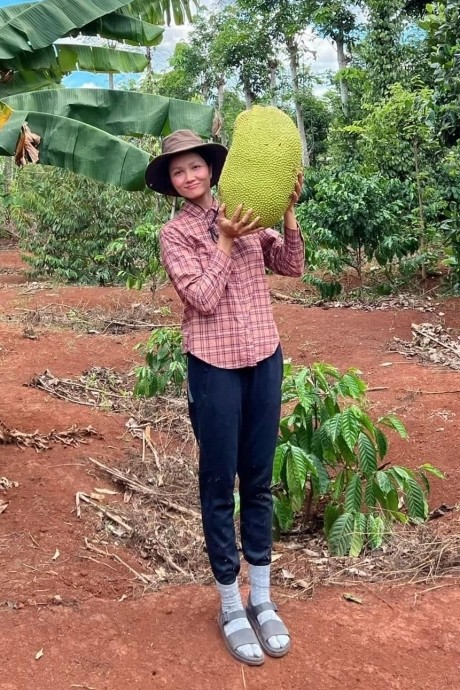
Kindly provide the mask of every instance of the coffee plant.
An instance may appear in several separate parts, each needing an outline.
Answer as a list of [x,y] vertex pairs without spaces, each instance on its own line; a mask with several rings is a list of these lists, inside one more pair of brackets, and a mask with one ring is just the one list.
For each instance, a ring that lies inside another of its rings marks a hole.
[[154,330],[146,344],[141,344],[136,347],[145,355],[145,364],[136,369],[137,380],[134,391],[137,396],[151,397],[161,395],[170,390],[176,395],[180,395],[187,375],[187,365],[186,358],[182,351],[182,336],[179,329],[165,327]]
[[115,282],[143,280],[143,275],[159,270],[159,254],[156,230],[167,218],[167,208],[154,208],[154,197],[148,192],[128,192],[98,183],[66,171],[41,167],[31,167],[20,171],[16,176],[10,202],[10,211],[21,236],[21,246],[27,253],[24,257],[31,267],[31,275],[57,278],[62,281],[102,285]]
[[289,413],[281,419],[279,439],[274,461],[273,482],[275,526],[283,532],[292,528],[296,514],[303,513],[304,522],[308,522],[316,511],[322,509],[324,514],[324,530],[332,555],[358,556],[365,547],[379,548],[395,523],[420,523],[428,518],[429,473],[442,478],[442,473],[430,464],[425,464],[415,470],[392,465],[387,461],[388,441],[383,429],[388,427],[407,440],[407,432],[402,422],[392,414],[384,416],[374,422],[366,411],[365,391],[367,387],[357,370],[351,369],[341,375],[337,369],[327,364],[315,364],[307,368],[295,369],[287,363],[283,385],[283,401],[291,408]]

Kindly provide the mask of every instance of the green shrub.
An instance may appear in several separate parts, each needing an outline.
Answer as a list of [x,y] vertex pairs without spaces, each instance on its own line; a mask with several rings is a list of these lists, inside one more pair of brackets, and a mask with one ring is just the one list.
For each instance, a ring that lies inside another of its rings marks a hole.
[[117,277],[125,282],[128,288],[141,289],[148,281],[152,279],[154,288],[166,280],[166,273],[161,263],[159,235],[162,225],[146,222],[140,225],[121,231],[120,236],[107,246],[106,254],[100,257],[101,261],[105,261],[110,265],[119,265]]
[[381,427],[392,429],[407,439],[407,433],[401,421],[393,415],[387,415],[374,422],[366,412],[365,399],[366,385],[353,369],[341,375],[338,370],[328,364],[315,364],[309,368],[294,369],[288,363],[283,384],[283,402],[295,407],[281,421],[273,472],[275,524],[279,530],[291,530],[296,514],[302,511],[307,522],[320,507],[324,510],[324,530],[332,554],[356,556],[367,546],[378,549],[394,523],[423,522],[428,516],[427,496],[429,491],[428,472],[442,478],[441,473],[428,463],[415,470],[391,465],[385,460],[388,450],[388,441]]
[[174,394],[180,395],[183,389],[183,385],[187,375],[187,366],[186,357],[182,351],[182,336],[179,329],[164,327],[154,331],[146,344],[140,344],[137,348],[141,350],[145,357],[145,365],[136,369],[137,381],[134,392],[137,396],[151,397],[164,394],[168,389],[172,389]]
[[[417,237],[411,231],[408,207],[408,190],[401,181],[388,179],[379,174],[363,175],[356,169],[324,168],[307,176],[303,197],[306,201],[298,206],[298,219],[306,237],[306,257],[309,265],[318,266],[318,259],[327,259],[326,268],[333,272],[348,266],[354,269],[361,280],[363,264],[375,257],[382,266],[413,252],[419,247]],[[336,254],[335,264],[330,254]]]
[[[31,253],[24,258],[31,266],[33,275],[54,277],[61,280],[86,284],[105,284],[127,279],[127,274],[135,273],[136,267],[148,265],[152,244],[144,227],[152,228],[166,219],[158,209],[152,210],[156,199],[150,192],[131,193],[78,176],[62,170],[37,166],[24,169],[16,177],[12,194],[11,213],[21,234],[21,248]],[[117,241],[123,243],[123,250],[113,244]]]

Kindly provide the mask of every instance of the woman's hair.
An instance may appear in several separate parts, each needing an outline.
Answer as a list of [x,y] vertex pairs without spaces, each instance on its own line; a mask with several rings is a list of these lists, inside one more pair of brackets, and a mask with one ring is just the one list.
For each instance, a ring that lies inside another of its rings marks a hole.
[[195,152],[199,154],[201,158],[205,161],[209,168],[212,166],[212,156],[209,155],[208,151],[199,149],[194,149]]

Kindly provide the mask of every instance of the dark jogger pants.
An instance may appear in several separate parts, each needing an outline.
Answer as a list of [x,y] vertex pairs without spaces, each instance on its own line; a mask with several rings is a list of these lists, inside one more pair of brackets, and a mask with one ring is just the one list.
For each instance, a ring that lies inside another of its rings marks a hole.
[[255,366],[238,369],[225,369],[212,366],[189,354],[188,359],[189,411],[195,435],[199,444],[199,484],[204,534],[212,570],[216,580],[222,584],[233,584],[240,568],[233,521],[235,476],[239,475],[241,535],[244,558],[252,565],[268,565],[271,560],[272,528],[272,498],[270,490],[273,462],[280,417],[283,358],[280,346],[275,353]]

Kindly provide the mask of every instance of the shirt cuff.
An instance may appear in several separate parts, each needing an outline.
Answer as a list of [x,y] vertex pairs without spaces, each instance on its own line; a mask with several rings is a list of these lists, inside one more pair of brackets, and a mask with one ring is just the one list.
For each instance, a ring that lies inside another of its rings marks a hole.
[[302,232],[299,224],[298,223],[295,229],[284,226],[284,235],[286,243],[293,247],[299,246],[304,244],[304,240]]

